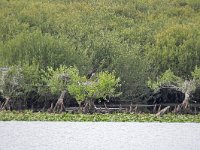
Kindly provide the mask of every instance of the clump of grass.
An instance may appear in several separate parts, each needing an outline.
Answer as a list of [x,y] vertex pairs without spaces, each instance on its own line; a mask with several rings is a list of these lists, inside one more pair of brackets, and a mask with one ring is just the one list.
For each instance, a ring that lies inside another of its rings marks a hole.
[[30,111],[19,112],[17,111],[1,111],[0,114],[0,120],[3,121],[63,121],[84,122],[200,122],[200,114],[196,115],[192,115],[186,114],[184,115],[166,114],[161,117],[157,117],[153,114],[127,114],[123,113],[105,114],[77,114],[63,113],[59,114],[51,113],[40,112],[34,113]]

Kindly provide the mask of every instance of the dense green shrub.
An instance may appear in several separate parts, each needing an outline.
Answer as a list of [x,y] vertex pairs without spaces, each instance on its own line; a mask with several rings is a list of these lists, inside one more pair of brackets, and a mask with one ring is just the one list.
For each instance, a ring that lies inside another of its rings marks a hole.
[[199,88],[200,84],[200,68],[196,67],[195,66],[195,70],[191,73],[193,78],[193,81],[196,87]]
[[112,97],[118,96],[121,94],[116,92],[116,88],[120,87],[119,86],[120,79],[115,77],[114,73],[102,72],[98,73],[96,76],[91,79],[87,79],[86,76],[82,76],[80,75],[78,69],[75,67],[71,67],[61,66],[55,70],[51,67],[49,67],[45,73],[43,77],[43,79],[50,89],[52,94],[58,94],[65,90],[69,92],[78,102],[81,102],[85,100],[93,100],[97,99],[102,98],[106,99],[107,96]]
[[0,90],[3,94],[5,96],[10,96],[14,94],[15,95],[23,88],[24,82],[24,77],[22,73],[22,68],[14,66],[7,69],[8,70],[2,71],[0,73]]
[[31,65],[25,64],[22,66],[12,66],[8,68],[7,67],[4,71],[0,71],[0,92],[1,90],[4,96],[8,96],[13,98],[17,98],[19,96],[25,100],[30,93],[34,91],[37,93],[39,92],[39,87],[42,86],[43,83],[41,79],[41,72],[38,66],[35,63]]
[[148,85],[150,88],[155,90],[156,89],[157,89],[162,86],[168,86],[173,85],[179,87],[181,87],[183,83],[183,80],[179,77],[175,75],[174,74],[169,68],[168,70],[167,70],[155,81],[150,80],[148,81]]
[[68,71],[72,72],[76,74],[78,70],[75,68],[68,68],[65,66],[60,66],[60,67],[55,69],[55,71],[52,67],[48,67],[46,72],[44,71],[43,70],[44,74],[42,78],[46,85],[49,86],[50,89],[53,94],[58,94],[62,92],[63,90],[67,90],[67,85],[69,82],[70,79],[71,81],[71,76],[69,76]]
[[94,77],[93,78],[95,79],[91,79],[87,80],[86,77],[79,77],[77,81],[72,83],[68,85],[68,90],[71,95],[74,95],[78,102],[79,101],[90,100],[95,101],[93,100],[101,98],[105,99],[109,97],[116,97],[120,95],[121,93],[116,92],[116,88],[117,88],[120,86],[119,81],[120,83],[120,79],[115,77],[116,76],[112,73],[104,72],[100,72]]
[[55,69],[61,65],[72,66],[77,66],[81,76],[87,74],[88,71],[96,67],[99,72],[103,71],[116,72],[116,76],[120,77],[122,85],[120,89],[124,94],[120,97],[124,100],[133,100],[133,98],[143,94],[148,89],[146,83],[148,77],[154,80],[169,68],[177,75],[184,79],[190,76],[195,67],[199,67],[200,61],[200,13],[199,8],[200,4],[199,0],[167,0],[163,1],[159,0],[117,0],[113,1],[107,0],[84,0],[80,1],[76,0],[31,0],[28,2],[25,0],[12,1],[0,0],[0,67],[9,67],[15,65],[31,64],[36,61],[39,69],[47,70],[47,65]]

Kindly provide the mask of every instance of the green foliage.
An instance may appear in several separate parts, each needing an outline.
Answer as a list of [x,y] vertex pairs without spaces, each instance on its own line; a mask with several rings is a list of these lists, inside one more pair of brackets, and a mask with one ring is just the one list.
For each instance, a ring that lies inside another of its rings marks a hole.
[[[122,93],[117,93],[115,89],[120,87],[119,81],[120,83],[120,78],[116,78],[114,73],[104,72],[100,72],[99,74],[98,72],[96,79],[97,77],[97,80],[95,85],[96,87],[94,89],[96,89],[96,91],[93,91],[91,95],[95,95],[96,98],[102,98],[106,99],[107,96],[112,97],[116,97],[120,95]],[[90,89],[91,90],[93,90],[93,88]]]
[[168,70],[167,70],[155,81],[150,80],[148,81],[148,85],[151,89],[155,89],[154,90],[159,88],[160,86],[165,85],[173,85],[181,87],[180,86],[182,85],[183,81],[181,78],[175,75],[174,74],[169,68]]
[[50,89],[53,94],[59,94],[61,91],[66,90],[67,90],[67,85],[69,82],[69,80],[74,81],[77,79],[78,75],[78,70],[75,68],[69,67],[69,68],[65,66],[61,65],[60,67],[54,70],[52,67],[48,67],[47,70],[48,71],[43,71],[44,73],[43,77],[42,77],[44,82],[48,85]]
[[95,79],[86,79],[86,77],[80,75],[78,69],[75,67],[69,67],[63,66],[61,65],[60,67],[54,70],[52,67],[48,67],[46,72],[44,71],[43,81],[48,85],[50,89],[53,94],[59,94],[61,91],[66,90],[73,96],[74,96],[76,100],[80,102],[84,100],[92,99],[105,98],[108,96],[119,96],[120,94],[115,91],[119,86],[120,79],[115,77],[114,73],[105,72],[101,72],[97,74],[94,78]]
[[123,99],[132,99],[137,96],[142,94],[147,88],[146,83],[147,77],[154,78],[160,75],[169,68],[178,76],[185,78],[194,70],[195,66],[200,64],[200,4],[199,0],[167,0],[163,1],[159,0],[117,0],[113,1],[103,0],[41,0],[31,0],[28,2],[25,0],[12,1],[0,0],[0,67],[17,65],[22,66],[25,64],[32,64],[33,61],[37,62],[39,69],[47,70],[47,66],[51,66],[53,69],[57,68],[61,65],[72,66],[76,65],[80,75],[84,75],[92,68],[97,67],[99,71],[116,71],[116,76],[119,76],[122,82],[121,91],[125,94],[121,95]]
[[25,64],[22,66],[14,66],[7,68],[8,69],[4,71],[0,71],[0,89],[4,95],[5,96],[10,96],[14,97],[20,94],[21,96],[24,95],[24,96],[28,93],[32,91],[34,91],[38,92],[38,88],[42,85],[41,74],[41,72],[37,64],[34,63],[30,65],[29,64]]
[[84,100],[92,100],[100,98],[102,98],[106,99],[107,96],[110,97],[112,96],[115,97],[119,96],[121,93],[117,93],[116,90],[120,85],[120,83],[119,85],[120,79],[115,77],[116,76],[112,73],[106,72],[99,72],[94,78],[96,79],[91,79],[87,80],[86,77],[79,77],[79,80],[68,85],[68,90],[71,95],[75,96],[76,100],[80,102]]
[[36,90],[37,91],[39,86],[41,86],[43,84],[41,78],[41,70],[39,69],[39,65],[34,62],[30,65],[28,64],[24,64],[22,67],[22,72],[24,79],[23,77],[24,82],[23,80],[24,83],[23,88],[25,91],[26,92],[30,92],[34,90]]
[[187,114],[185,115],[165,114],[161,117],[155,117],[155,114],[127,114],[123,113],[105,114],[77,114],[63,113],[59,114],[51,113],[41,113],[43,112],[34,113],[30,111],[21,112],[11,111],[13,112],[5,111],[1,111],[0,114],[0,120],[3,121],[59,121],[88,122],[195,122],[199,123],[200,121],[200,115],[191,115]]
[[12,94],[16,94],[17,92],[18,91],[22,89],[23,87],[24,81],[24,77],[22,72],[22,68],[21,68],[18,66],[14,66],[7,69],[9,70],[6,71],[1,71],[0,74],[0,90],[3,94],[5,96],[11,96]]
[[199,86],[200,84],[200,68],[199,68],[196,66],[194,71],[192,72],[192,76],[197,86]]
[[200,10],[200,4],[199,0],[188,0],[186,1],[194,10],[199,12]]
[[162,73],[165,69],[171,68],[173,72],[174,72],[180,76],[185,77],[190,74],[190,73],[199,62],[199,56],[200,52],[198,47],[199,35],[198,31],[197,31],[199,27],[195,26],[195,24],[181,25],[183,24],[171,24],[173,25],[168,25],[163,29],[155,35],[156,42],[155,49],[150,56],[155,62],[159,67],[159,69]]
[[88,86],[82,84],[82,82],[86,82],[86,79],[84,78],[79,77],[79,80],[76,82],[74,82],[69,85],[68,86],[68,90],[71,95],[74,96],[77,101],[80,102],[84,100],[86,100],[87,96],[88,93],[86,93],[88,90],[89,89]]

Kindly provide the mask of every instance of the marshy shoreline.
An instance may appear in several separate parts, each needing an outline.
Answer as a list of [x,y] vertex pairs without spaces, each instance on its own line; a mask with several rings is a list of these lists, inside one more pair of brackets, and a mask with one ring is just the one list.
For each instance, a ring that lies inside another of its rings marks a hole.
[[200,123],[200,114],[195,115],[187,114],[175,114],[169,113],[164,115],[160,117],[156,117],[156,115],[154,114],[148,114],[146,113],[136,114],[119,113],[107,114],[109,113],[103,114],[96,113],[92,114],[81,114],[61,113],[52,113],[42,112],[22,111],[1,111],[0,114],[0,121],[57,121],[78,122],[193,122]]

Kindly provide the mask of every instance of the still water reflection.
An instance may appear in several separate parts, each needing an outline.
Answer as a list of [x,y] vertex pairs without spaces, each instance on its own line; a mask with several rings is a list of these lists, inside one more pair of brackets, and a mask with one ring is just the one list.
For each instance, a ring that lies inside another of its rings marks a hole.
[[85,123],[75,122],[0,122],[0,150],[200,150],[200,124],[196,123],[127,123],[99,122],[94,123],[90,122]]

